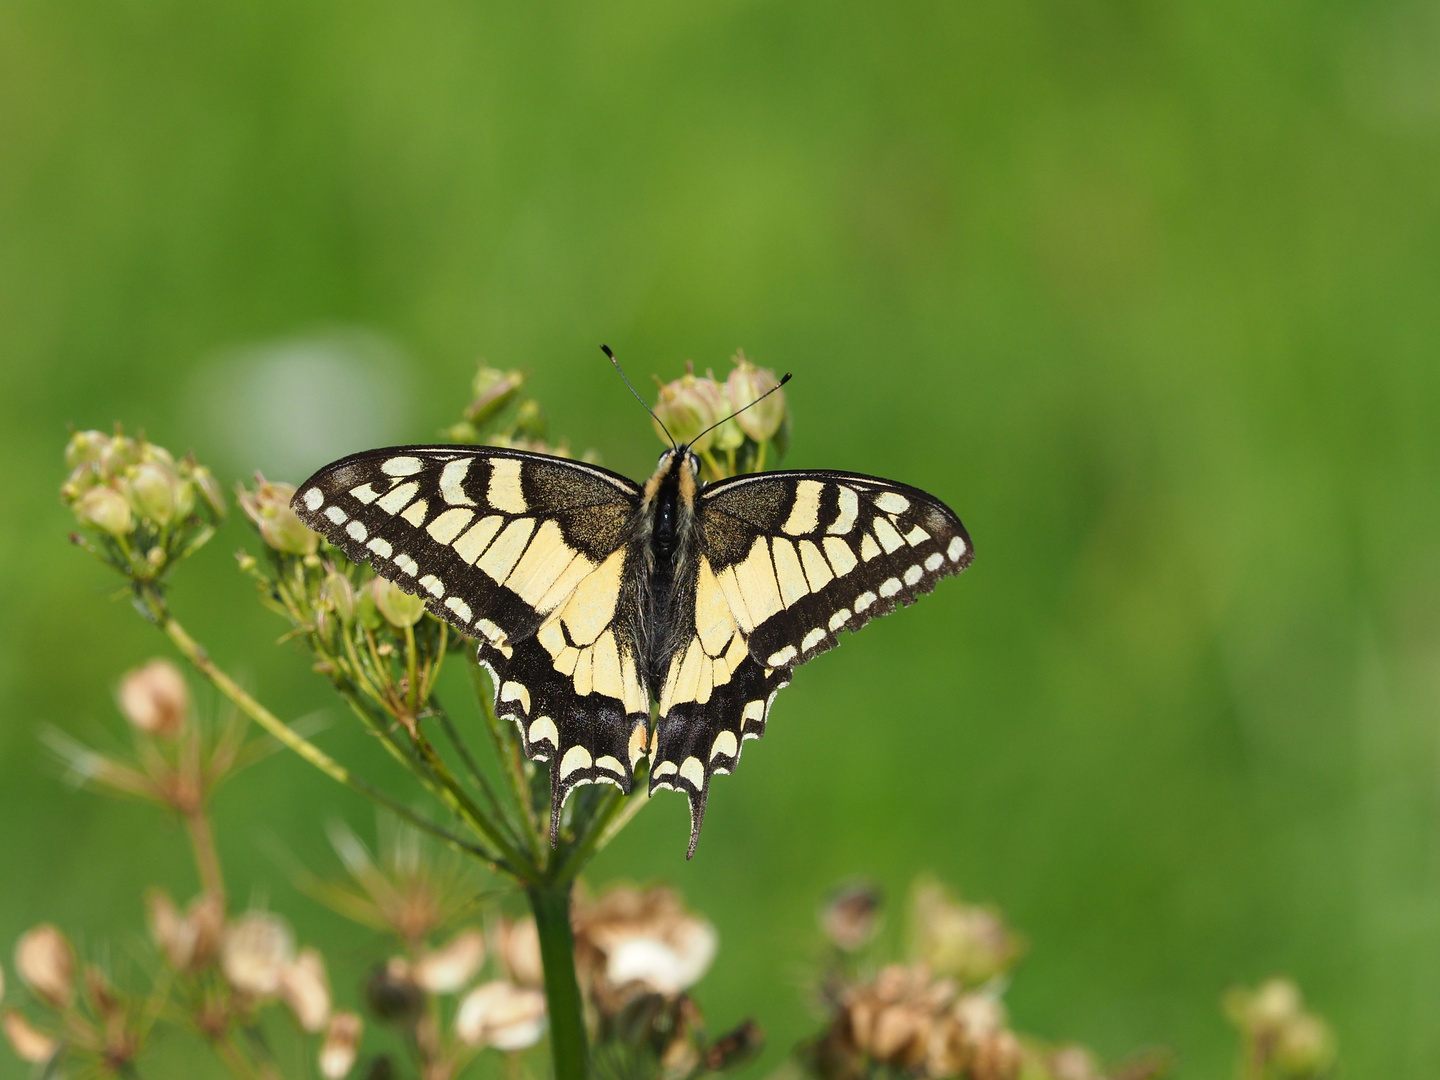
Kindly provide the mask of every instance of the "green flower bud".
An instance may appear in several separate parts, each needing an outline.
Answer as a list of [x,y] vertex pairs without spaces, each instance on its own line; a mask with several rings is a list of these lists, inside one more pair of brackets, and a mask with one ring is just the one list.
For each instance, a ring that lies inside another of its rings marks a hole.
[[787,406],[784,390],[778,390],[758,404],[751,405],[779,383],[773,371],[757,367],[739,352],[734,359],[735,367],[727,378],[726,389],[732,409],[745,411],[736,416],[735,421],[745,434],[759,443],[767,442],[778,432],[785,418]]
[[126,535],[134,529],[134,522],[129,504],[121,494],[110,487],[95,486],[81,494],[74,505],[74,511],[81,524],[95,527],[116,537]]
[[482,424],[495,416],[513,399],[525,382],[525,375],[519,371],[503,371],[482,365],[477,371],[472,384],[472,400],[465,412],[465,419],[474,425]]
[[548,422],[539,403],[533,400],[526,400],[518,408],[512,430],[512,435],[517,438],[536,440],[542,440],[547,436]]
[[276,550],[293,555],[312,555],[318,550],[319,536],[305,526],[290,508],[289,504],[296,490],[291,484],[268,481],[257,473],[258,487],[253,491],[240,488],[239,499],[243,510],[256,526],[266,544]]
[[343,623],[348,624],[354,621],[356,613],[356,596],[352,585],[348,578],[344,575],[332,570],[323,581],[320,588],[320,599],[331,607]]
[[187,463],[186,472],[203,499],[217,517],[224,518],[227,508],[223,491],[219,483],[209,469],[202,465]]
[[362,583],[357,592],[356,616],[358,624],[365,629],[373,632],[382,626],[384,620],[375,603],[374,578]]
[[77,465],[60,489],[61,500],[67,505],[73,505],[82,494],[99,483],[99,477],[94,463]]
[[178,478],[173,472],[158,462],[145,462],[130,470],[126,485],[130,504],[138,516],[166,526],[175,516]]
[[385,620],[398,629],[415,625],[425,613],[425,602],[421,596],[409,594],[385,579],[376,577],[371,586],[376,607]]
[[122,475],[128,466],[139,463],[139,450],[135,441],[125,436],[117,434],[109,440],[102,450],[98,461],[98,465],[102,476],[109,478]]
[[711,376],[696,377],[687,363],[687,373],[679,379],[662,385],[655,409],[657,435],[665,439],[664,428],[677,442],[690,444],[698,453],[707,450],[714,442],[716,433],[712,432],[692,443],[704,431],[723,417],[727,413],[725,395],[719,384]]
[[138,460],[142,462],[155,462],[164,466],[173,472],[178,469],[173,455],[163,446],[143,440],[137,444]]
[[1317,1017],[1307,1013],[1293,1018],[1281,1028],[1274,1045],[1274,1060],[1283,1076],[1312,1077],[1324,1074],[1334,1062],[1336,1051],[1334,1038],[1327,1025]]
[[102,432],[94,430],[74,432],[66,448],[65,459],[67,466],[73,469],[79,466],[99,462],[110,442],[110,437]]

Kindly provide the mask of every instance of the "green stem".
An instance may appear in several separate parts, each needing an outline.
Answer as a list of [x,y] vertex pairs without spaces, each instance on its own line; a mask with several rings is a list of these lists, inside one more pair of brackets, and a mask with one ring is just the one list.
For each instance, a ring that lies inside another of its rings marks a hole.
[[571,884],[567,881],[530,885],[526,890],[536,921],[542,957],[555,1080],[586,1080],[588,1061],[587,1040],[582,1001],[574,964],[574,941],[570,918]]
[[565,854],[554,876],[558,881],[573,881],[588,862],[611,841],[648,802],[648,785],[644,777],[636,775],[630,796],[626,796],[617,791],[606,793],[610,800],[599,811],[583,837]]
[[163,597],[152,584],[140,583],[137,588],[137,598],[143,611],[165,634],[188,661],[247,716],[280,742],[330,778],[357,791],[420,828],[470,855],[478,857],[495,869],[513,874],[512,870],[489,852],[450,833],[358,777],[291,728],[250,695],[212,661],[208,654],[171,615]]

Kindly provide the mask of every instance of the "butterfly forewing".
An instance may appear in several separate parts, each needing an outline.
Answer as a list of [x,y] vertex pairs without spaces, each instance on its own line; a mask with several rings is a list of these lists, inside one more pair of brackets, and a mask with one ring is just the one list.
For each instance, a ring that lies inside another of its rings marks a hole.
[[670,786],[687,792],[692,806],[692,851],[702,816],[710,775],[734,769],[743,740],[761,736],[775,692],[787,685],[791,669],[835,645],[839,631],[855,629],[930,590],[940,578],[962,571],[974,557],[969,538],[957,516],[942,502],[917,489],[878,478],[838,472],[807,471],[742,476],[712,484],[700,493],[693,635],[672,657],[660,700],[660,718],[651,770],[652,787]]
[[556,761],[551,771],[556,817],[568,791],[579,783],[608,781],[628,791],[635,763],[643,753],[650,698],[635,651],[624,589],[628,539],[640,493],[631,481],[594,466],[522,451],[449,446],[392,448],[358,454],[329,465],[299,487],[292,505],[303,521],[340,547],[354,562],[370,562],[379,575],[426,599],[429,610],[480,641],[480,660],[492,671],[497,712],[520,726],[527,756]]

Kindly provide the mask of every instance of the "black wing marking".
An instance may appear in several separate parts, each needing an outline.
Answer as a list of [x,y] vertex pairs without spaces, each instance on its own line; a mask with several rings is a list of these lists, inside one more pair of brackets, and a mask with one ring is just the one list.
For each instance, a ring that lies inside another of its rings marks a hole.
[[663,782],[688,794],[692,813],[691,853],[698,837],[711,775],[735,768],[743,739],[761,735],[774,694],[788,684],[791,669],[837,644],[840,630],[854,630],[931,590],[939,579],[963,571],[973,559],[973,548],[960,520],[945,504],[918,489],[875,477],[831,471],[804,471],[741,476],[713,484],[700,492],[697,518],[701,534],[693,602],[694,636],[673,655],[660,697],[660,717],[651,769],[652,791]]
[[621,580],[626,542],[641,492],[631,480],[592,465],[497,447],[393,447],[350,456],[323,468],[298,489],[292,505],[302,520],[358,562],[371,562],[377,574],[426,599],[428,610],[481,641],[479,657],[493,675],[497,714],[518,723],[527,757],[552,761],[552,823],[558,831],[559,812],[570,790],[582,783],[613,782],[628,793],[648,725],[649,697],[622,609]]

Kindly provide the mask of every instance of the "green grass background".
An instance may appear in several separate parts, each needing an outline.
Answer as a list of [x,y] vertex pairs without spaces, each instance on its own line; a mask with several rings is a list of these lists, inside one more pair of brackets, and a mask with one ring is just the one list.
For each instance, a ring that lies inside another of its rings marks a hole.
[[[289,475],[374,439],[426,439],[456,416],[476,357],[529,370],[559,434],[640,476],[661,447],[596,348],[608,341],[638,377],[724,363],[735,347],[795,377],[793,464],[873,471],[930,489],[959,509],[979,549],[973,570],[801,671],[736,776],[717,781],[698,858],[686,865],[684,804],[662,796],[600,861],[593,876],[669,879],[718,924],[724,945],[699,994],[716,1026],[755,1014],[773,1038],[762,1074],[807,1027],[800,994],[820,893],[840,876],[865,871],[897,892],[925,869],[1008,911],[1032,947],[1009,996],[1017,1026],[1119,1054],[1142,1042],[1173,1046],[1186,1079],[1227,1075],[1232,1044],[1216,1003],[1228,983],[1290,972],[1337,1027],[1349,1077],[1440,1073],[1440,139],[1440,23],[1431,4],[1212,0],[999,0],[993,3],[571,3],[0,0],[0,932],[3,952],[26,925],[52,918],[123,969],[141,928],[141,887],[193,888],[182,835],[149,810],[67,790],[35,738],[44,722],[93,739],[117,738],[112,681],[164,643],[113,596],[114,580],[63,539],[71,523],[55,497],[66,425],[129,424],[214,463],[228,484],[257,463]],[[278,906],[329,953],[343,1002],[375,946],[295,894],[276,849],[327,867],[323,825],[341,815],[368,830],[371,812],[289,758],[276,757],[235,782],[218,801],[220,839],[236,896]],[[288,716],[330,709],[326,747],[390,776],[252,597],[229,552],[254,540],[234,521],[177,582],[175,607],[219,658]],[[0,1051],[0,1077],[24,1073]]]

